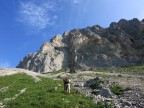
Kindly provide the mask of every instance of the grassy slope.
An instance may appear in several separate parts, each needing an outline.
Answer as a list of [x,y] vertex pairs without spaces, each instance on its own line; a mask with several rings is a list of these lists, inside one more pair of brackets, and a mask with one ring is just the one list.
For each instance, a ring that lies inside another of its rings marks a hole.
[[[42,80],[38,82],[34,82],[34,81],[31,77],[24,74],[15,74],[15,75],[0,77],[0,89],[4,87],[9,86],[9,90],[3,93],[0,93],[0,101],[2,101],[6,98],[11,98],[15,96],[15,94],[19,93],[23,88],[27,88],[25,93],[24,93],[19,96],[14,100],[9,101],[4,104],[6,104],[6,108],[77,108],[96,108],[97,105],[92,102],[90,98],[87,98],[83,96],[77,95],[74,94],[74,90],[71,91],[73,92],[69,95],[66,95],[64,91],[63,92],[63,87],[62,81],[58,81],[46,78],[41,78]],[[55,88],[53,87],[58,87],[57,91],[53,92],[50,91],[51,88]],[[61,84],[62,86],[57,86]]]
[[107,72],[109,71],[110,72],[118,72],[127,73],[140,74],[144,74],[144,64],[141,65],[133,66],[122,67],[118,68],[113,68],[99,69],[95,71]]

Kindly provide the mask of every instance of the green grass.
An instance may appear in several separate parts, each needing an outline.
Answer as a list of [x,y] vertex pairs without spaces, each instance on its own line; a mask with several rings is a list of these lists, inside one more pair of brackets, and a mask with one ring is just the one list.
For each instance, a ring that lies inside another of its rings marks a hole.
[[[63,82],[59,80],[54,80],[47,78],[41,78],[41,81],[37,82],[34,82],[33,78],[30,77],[25,74],[15,74],[15,75],[0,77],[0,89],[4,87],[9,86],[9,88],[6,92],[2,93],[0,93],[0,101],[4,102],[5,105],[6,103],[6,108],[102,108],[100,107],[94,103],[92,101],[90,98],[82,96],[83,95],[75,95],[73,88],[72,91],[70,95],[66,95],[63,89]],[[11,98],[15,96],[15,94],[19,93],[23,88],[27,88],[26,91],[15,99],[7,102],[2,101],[6,98]],[[51,93],[51,88],[53,88],[55,87],[59,88],[56,91],[52,92]],[[62,86],[57,86],[60,85]]]
[[52,73],[57,74],[63,72],[65,72],[65,69],[63,68],[59,70]]
[[43,74],[48,74],[48,73],[52,75],[60,73],[65,72],[65,69],[63,67],[62,69],[55,71],[42,73]]
[[117,95],[121,95],[124,94],[124,91],[122,87],[118,85],[112,85],[110,88],[110,89],[113,93]]
[[103,102],[98,102],[97,105],[97,107],[102,108],[114,108],[112,104],[110,104]]
[[120,67],[118,68],[114,67],[116,68],[104,68],[98,69],[95,71],[104,72],[118,72],[129,73],[133,73],[131,72],[138,74],[144,74],[144,64],[141,65],[131,66]]

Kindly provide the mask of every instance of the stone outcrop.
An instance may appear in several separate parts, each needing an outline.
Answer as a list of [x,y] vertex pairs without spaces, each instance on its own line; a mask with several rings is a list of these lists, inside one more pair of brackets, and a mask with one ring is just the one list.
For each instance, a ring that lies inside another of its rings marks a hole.
[[37,72],[46,72],[55,71],[61,69],[63,65],[64,56],[64,52],[62,51],[56,50],[54,46],[50,43],[49,42],[45,42],[42,46],[38,52],[33,53],[29,54],[26,56],[25,57],[20,63],[17,67],[26,69],[31,70]]
[[134,18],[135,19],[129,20],[121,19],[118,23],[114,22],[109,25],[111,26],[107,28],[103,28],[98,25],[81,29],[76,29],[69,31],[71,32],[66,32],[61,36],[62,35],[57,35],[52,38],[50,42],[47,42],[43,44],[39,51],[36,52],[32,54],[29,54],[21,61],[17,67],[35,71],[36,72],[46,72],[58,70],[62,68],[69,68],[75,70],[94,70],[98,68],[116,67],[127,66],[142,64],[144,61],[144,20],[140,21],[138,19]]

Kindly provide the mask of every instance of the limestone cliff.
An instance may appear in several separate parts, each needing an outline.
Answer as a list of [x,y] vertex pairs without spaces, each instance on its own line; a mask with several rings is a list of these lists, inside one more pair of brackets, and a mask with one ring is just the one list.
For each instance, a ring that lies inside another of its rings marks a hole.
[[46,72],[51,71],[58,70],[62,68],[78,69],[83,70],[93,70],[97,68],[112,67],[117,67],[134,65],[141,64],[144,62],[144,20],[140,21],[138,19],[134,18],[135,19],[129,20],[121,19],[118,23],[114,22],[109,25],[111,26],[107,28],[103,28],[98,25],[81,29],[76,29],[69,31],[71,32],[66,32],[61,36],[62,35],[57,35],[52,38],[50,42],[47,42],[43,44],[39,51],[36,52],[32,54],[28,54],[19,64],[17,67],[35,71],[36,72]]

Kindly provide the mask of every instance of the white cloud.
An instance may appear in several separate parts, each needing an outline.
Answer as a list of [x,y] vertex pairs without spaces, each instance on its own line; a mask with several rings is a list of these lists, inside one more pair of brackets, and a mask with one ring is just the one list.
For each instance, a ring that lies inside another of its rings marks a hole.
[[56,20],[56,14],[55,16],[53,12],[55,11],[55,4],[53,2],[49,2],[46,0],[42,1],[44,2],[33,2],[35,1],[27,2],[20,2],[19,17],[19,19],[18,20],[25,25],[29,26],[29,27],[38,29],[39,30],[46,28],[48,26],[53,25],[55,20]]
[[10,63],[8,62],[0,62],[0,67],[3,68],[10,67]]

